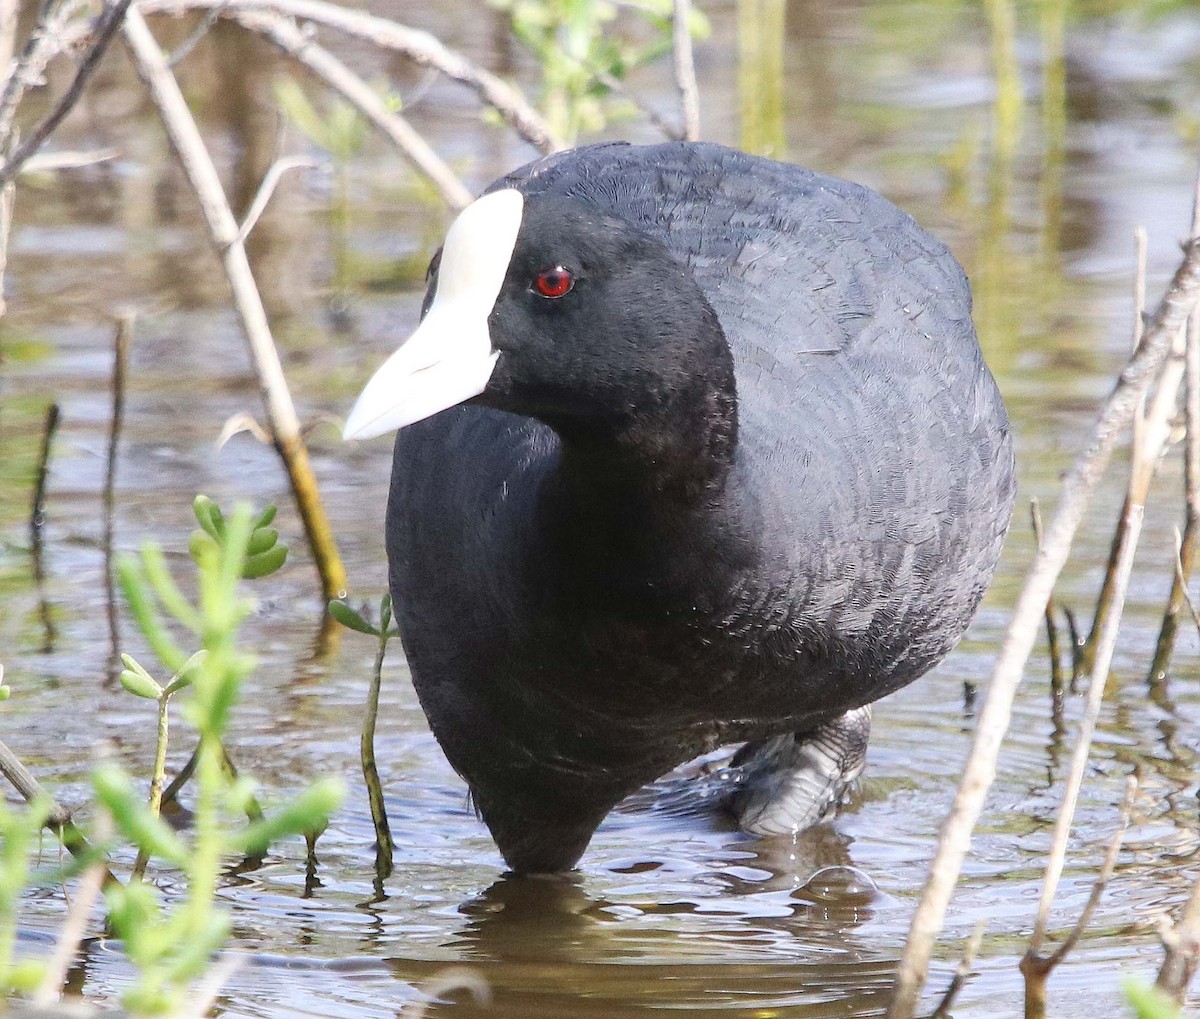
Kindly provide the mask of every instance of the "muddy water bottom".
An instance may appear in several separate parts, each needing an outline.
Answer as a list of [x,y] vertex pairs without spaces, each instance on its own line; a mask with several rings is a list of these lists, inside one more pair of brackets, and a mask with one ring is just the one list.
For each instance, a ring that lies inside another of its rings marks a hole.
[[[83,804],[97,746],[144,776],[152,758],[152,713],[110,684],[100,508],[109,420],[112,309],[131,302],[140,309],[117,474],[116,547],[127,552],[154,538],[184,577],[192,495],[280,503],[279,528],[295,553],[280,575],[254,587],[260,603],[244,634],[260,663],[245,691],[228,744],[269,807],[323,774],[342,774],[350,792],[308,865],[301,841],[278,846],[257,869],[230,872],[219,895],[234,917],[234,968],[217,1003],[224,1017],[394,1016],[450,967],[468,965],[489,983],[489,1011],[451,990],[430,1015],[631,1016],[670,1010],[744,1018],[878,1016],[975,723],[967,687],[986,683],[1032,544],[1020,513],[994,585],[967,638],[938,670],[878,705],[866,777],[839,818],[793,840],[756,840],[738,833],[715,805],[721,782],[692,766],[631,798],[602,825],[575,875],[561,881],[505,878],[500,858],[428,731],[397,649],[387,662],[377,749],[397,851],[394,875],[375,881],[370,818],[358,768],[358,731],[375,648],[353,633],[320,655],[314,574],[274,455],[243,434],[214,450],[223,422],[260,406],[234,321],[191,205],[127,67],[116,60],[100,75],[106,101],[66,128],[62,147],[114,146],[122,159],[71,177],[33,181],[19,194],[0,340],[0,658],[15,696],[0,708],[1,736],[65,804]],[[1132,226],[1150,229],[1152,294],[1163,284],[1188,218],[1194,155],[1184,129],[1196,106],[1200,21],[1188,13],[1157,21],[1080,14],[1069,28],[1066,129],[1057,151],[1042,135],[1040,40],[1025,9],[1017,23],[1028,104],[1012,164],[999,168],[990,148],[993,90],[987,22],[974,5],[795,3],[789,4],[783,87],[788,158],[878,187],[950,244],[970,272],[980,338],[1014,418],[1023,499],[1037,495],[1049,515],[1059,481],[1127,349]],[[420,204],[393,153],[370,142],[349,170],[350,215],[338,227],[329,216],[329,178],[289,179],[252,238],[253,254],[356,598],[376,600],[385,586],[382,522],[391,457],[388,441],[343,445],[326,419],[344,414],[362,381],[417,320],[420,265],[446,225],[442,211]],[[1079,915],[1116,820],[1126,774],[1140,765],[1144,783],[1115,876],[1085,939],[1051,981],[1051,1013],[1066,1018],[1119,1014],[1121,977],[1156,972],[1155,925],[1195,880],[1200,639],[1184,631],[1172,676],[1154,698],[1143,681],[1167,584],[1181,478],[1175,458],[1162,466],[1053,922],[1062,931]],[[955,1009],[956,1017],[1018,1015],[1022,989],[1016,965],[1032,922],[1070,740],[1051,720],[1044,648],[1032,659],[992,791],[946,925],[930,987],[943,987],[978,919],[988,922],[974,978]],[[273,86],[287,67],[253,50],[235,104],[208,42],[181,68],[234,191],[260,179],[274,142]],[[481,123],[459,92],[379,60],[398,79],[414,123],[461,164],[472,188],[530,157],[528,150]],[[529,70],[503,52],[494,18],[463,0],[435,6],[395,1],[372,9],[418,26],[519,79]],[[712,4],[713,41],[699,48],[708,137],[737,142],[738,78],[735,6]],[[1122,479],[1118,463],[1060,587],[1061,598],[1086,616],[1106,557]],[[57,399],[63,412],[49,472],[42,585],[34,584],[27,519],[45,406]],[[90,940],[71,985],[96,998],[116,996],[132,977],[116,943]],[[21,951],[44,953],[65,913],[61,888],[31,891],[20,916]],[[661,109],[674,108],[669,77],[647,73],[635,82]],[[170,770],[183,765],[192,737],[184,723],[174,728]],[[124,622],[122,649],[151,660]],[[1080,693],[1065,701],[1065,731],[1079,719]],[[169,899],[181,892],[169,870],[154,877]],[[611,132],[651,140],[635,121]]]

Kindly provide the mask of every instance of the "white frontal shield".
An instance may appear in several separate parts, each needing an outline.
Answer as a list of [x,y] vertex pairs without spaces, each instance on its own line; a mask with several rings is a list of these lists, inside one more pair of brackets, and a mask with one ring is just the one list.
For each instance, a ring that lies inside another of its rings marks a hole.
[[343,439],[364,439],[378,436],[416,422],[484,392],[499,355],[493,350],[487,324],[506,275],[522,220],[524,199],[520,192],[508,188],[479,198],[460,213],[447,233],[439,268],[436,293],[424,320],[406,342],[377,370],[358,398],[345,424]]

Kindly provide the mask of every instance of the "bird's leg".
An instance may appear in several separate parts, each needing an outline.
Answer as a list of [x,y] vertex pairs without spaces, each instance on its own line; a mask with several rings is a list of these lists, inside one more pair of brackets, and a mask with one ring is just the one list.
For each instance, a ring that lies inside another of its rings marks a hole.
[[847,712],[807,732],[781,735],[745,744],[734,757],[730,767],[741,772],[738,790],[730,797],[730,806],[742,830],[757,835],[794,834],[819,822],[835,808],[864,767],[873,709],[868,705]]

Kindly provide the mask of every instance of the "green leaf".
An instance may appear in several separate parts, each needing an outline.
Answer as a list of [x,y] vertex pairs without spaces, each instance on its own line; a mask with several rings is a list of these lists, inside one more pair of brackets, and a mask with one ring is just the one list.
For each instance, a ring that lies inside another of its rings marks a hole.
[[213,500],[199,493],[193,501],[193,511],[200,526],[216,541],[221,541],[225,534],[225,525],[223,515],[218,505]]
[[194,530],[191,535],[189,541],[189,553],[198,567],[205,568],[210,557],[215,557],[219,549],[218,543],[204,530]]
[[175,643],[158,615],[153,599],[149,593],[140,562],[132,556],[124,555],[118,559],[118,579],[127,603],[136,623],[154,652],[167,668],[177,673],[187,659]]
[[136,671],[128,669],[121,671],[119,678],[122,685],[126,690],[135,696],[156,701],[160,699],[163,693],[163,689],[155,680],[142,670]]
[[324,827],[330,816],[340,806],[345,794],[344,784],[337,778],[325,778],[315,783],[279,812],[247,826],[243,831],[233,838],[233,844],[241,851],[251,855],[258,855],[266,851],[270,844],[286,836],[300,834]]
[[150,855],[157,856],[181,867],[185,867],[190,859],[187,847],[165,822],[150,812],[139,798],[131,780],[120,768],[112,764],[102,764],[92,771],[92,783],[98,800],[111,814],[118,830],[127,838]]
[[168,695],[173,694],[191,684],[201,666],[209,653],[203,649],[193,654],[163,691]]
[[369,635],[378,636],[381,631],[372,625],[358,612],[345,602],[340,600],[331,600],[328,604],[328,610],[333,619],[349,629]]
[[146,542],[142,548],[142,558],[145,575],[162,605],[174,618],[194,632],[198,632],[200,625],[199,613],[186,599],[172,578],[161,549],[158,545],[152,542]]
[[263,510],[253,524],[253,529],[256,530],[267,527],[275,518],[277,511],[277,507],[273,504],[268,504]]
[[380,622],[379,631],[387,634],[392,620],[392,603],[390,593],[386,593],[381,597],[380,604]]
[[247,555],[252,556],[261,554],[276,546],[278,539],[278,534],[276,530],[264,527],[259,527],[252,532],[247,547]]
[[286,561],[288,550],[286,546],[278,545],[261,554],[245,556],[242,568],[241,576],[246,579],[254,579],[266,576],[278,570]]
[[1123,980],[1121,986],[1127,1000],[1133,1007],[1137,1019],[1180,1019],[1181,1013],[1179,1009],[1167,994],[1155,986],[1137,978],[1130,977]]

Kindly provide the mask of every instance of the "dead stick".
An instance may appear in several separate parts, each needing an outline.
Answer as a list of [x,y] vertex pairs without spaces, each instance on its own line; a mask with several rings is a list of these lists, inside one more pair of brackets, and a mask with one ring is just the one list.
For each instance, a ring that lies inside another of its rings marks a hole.
[[1167,920],[1160,932],[1166,953],[1156,980],[1156,986],[1168,994],[1181,1006],[1194,973],[1200,948],[1200,879],[1193,887],[1180,919],[1173,923]]
[[492,108],[525,140],[545,154],[565,147],[554,135],[547,123],[518,90],[473,63],[461,54],[447,47],[430,33],[413,29],[393,21],[322,0],[141,0],[138,6],[143,13],[177,13],[191,9],[206,10],[219,7],[224,17],[251,11],[269,12],[322,25],[378,46],[398,52],[421,66],[432,68],[471,89],[481,101]]
[[699,97],[694,64],[691,34],[691,0],[674,0],[673,13],[673,50],[675,79],[680,98],[685,140],[696,141],[700,139],[700,114]]
[[34,25],[16,62],[10,67],[5,65],[4,87],[0,95],[0,151],[7,151],[12,141],[12,123],[16,110],[28,88],[40,79],[43,70],[55,52],[54,43],[62,27],[59,21],[62,11],[67,5],[66,0],[43,0]]
[[1048,977],[1078,943],[1090,921],[1114,872],[1122,841],[1130,819],[1139,783],[1136,772],[1127,778],[1118,826],[1110,842],[1099,874],[1095,880],[1084,908],[1068,936],[1051,956],[1041,956],[1031,945],[1018,965],[1026,981],[1025,1006],[1025,1019],[1032,1019],[1045,1015],[1046,985]]
[[[1051,668],[1052,716],[1056,731],[1061,727],[1064,690],[1064,678],[1061,659],[1059,635],[1055,614],[1056,603],[1052,595],[1047,602],[1044,614]],[[1035,496],[1030,501],[1031,522],[1037,546],[1040,550],[1043,540],[1043,528],[1038,500]]]
[[289,21],[271,13],[243,12],[234,18],[239,24],[264,36],[275,45],[305,66],[348,100],[400,149],[406,159],[432,182],[444,200],[452,209],[461,210],[475,197],[462,183],[450,168],[405,118],[389,109],[382,96],[339,60]]
[[[1109,557],[1095,607],[1090,630],[1076,661],[1076,669],[1089,673],[1093,667],[1101,624],[1112,598],[1115,572],[1127,534],[1125,527],[1136,481],[1131,471],[1122,505],[1110,545]],[[1135,231],[1136,259],[1133,329],[1133,350],[1140,343],[1144,328],[1147,239],[1145,229],[1139,226]],[[1147,425],[1145,413],[1146,397],[1144,392],[1133,417],[1133,449],[1139,449],[1144,441]],[[1162,417],[1169,432],[1168,416],[1163,413],[1163,396],[1168,393],[1173,407],[1179,385],[1166,379],[1156,395],[1154,408],[1149,413]]]
[[124,18],[132,0],[117,0],[101,16],[94,39],[68,88],[49,113],[20,144],[0,169],[0,185],[14,179],[24,165],[40,148],[74,106]]
[[49,471],[49,463],[54,440],[60,420],[60,408],[53,402],[47,409],[41,447],[40,446],[30,518],[31,559],[32,571],[38,595],[39,614],[45,637],[43,650],[49,652],[53,647],[57,634],[52,615],[45,593],[44,544],[45,503]]
[[[1140,415],[1141,399],[1135,412],[1131,468],[1124,515],[1120,523],[1119,552],[1112,575],[1104,616],[1100,623],[1091,680],[1068,779],[1056,823],[1035,925],[1028,954],[1037,958],[1046,934],[1050,910],[1065,861],[1068,840],[1108,676],[1155,465],[1169,436],[1169,422],[1177,399],[1178,379],[1173,362],[1167,362],[1159,376],[1159,388],[1148,415]],[[1144,279],[1145,248],[1143,231],[1139,231],[1138,256],[1139,280]],[[1142,331],[1140,312],[1135,322],[1134,333],[1140,343]],[[1138,304],[1145,298],[1139,285]]]
[[[5,743],[0,740],[0,772],[27,803],[38,801],[50,804],[45,826],[55,832],[66,849],[77,858],[90,862],[95,854],[86,838],[73,822],[70,811],[56,802],[47,794],[34,777]],[[105,868],[105,884],[112,882],[119,883],[115,877]]]
[[[1178,631],[1178,619],[1185,601],[1190,605],[1187,586],[1197,557],[1197,545],[1200,540],[1200,314],[1195,309],[1188,320],[1185,359],[1185,399],[1184,403],[1186,434],[1184,449],[1185,525],[1176,558],[1178,568],[1174,576],[1149,673],[1150,684],[1161,682],[1166,676]],[[1200,176],[1198,176],[1193,219],[1193,235],[1200,234]]]
[[981,943],[986,923],[985,919],[979,919],[976,924],[974,931],[964,947],[963,954],[955,973],[937,1008],[930,1014],[929,1019],[946,1019],[958,994],[970,976],[974,961]]
[[136,314],[129,309],[119,316],[114,339],[114,358],[112,378],[112,404],[106,460],[105,478],[102,496],[102,524],[107,618],[110,638],[110,679],[115,678],[119,671],[120,639],[119,614],[115,586],[115,572],[113,562],[115,487],[117,457],[124,416],[128,355]]
[[1081,453],[1066,479],[1056,512],[1020,594],[993,672],[974,740],[952,808],[942,828],[937,850],[898,967],[888,1019],[912,1019],[926,976],[929,959],[968,848],[970,836],[994,777],[1000,745],[1009,725],[1013,699],[1034,642],[1046,604],[1066,560],[1072,539],[1122,432],[1132,418],[1138,395],[1166,358],[1172,342],[1200,295],[1200,241],[1190,240],[1184,247],[1184,256],[1138,348],[1121,373],[1100,414],[1087,449]]
[[273,442],[285,465],[327,600],[345,591],[346,576],[309,461],[297,417],[259,293],[252,274],[244,245],[237,242],[238,228],[209,153],[165,59],[137,7],[130,8],[124,23],[124,35],[140,75],[147,85],[191,185],[201,205],[214,248],[226,272],[255,367],[271,427]]

